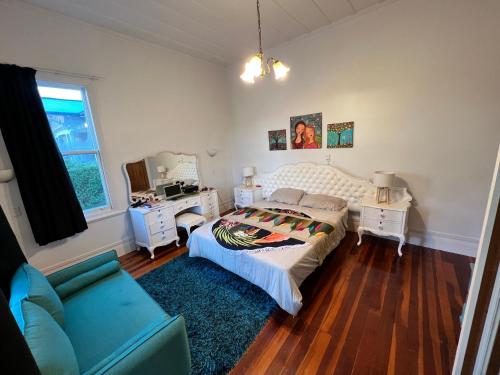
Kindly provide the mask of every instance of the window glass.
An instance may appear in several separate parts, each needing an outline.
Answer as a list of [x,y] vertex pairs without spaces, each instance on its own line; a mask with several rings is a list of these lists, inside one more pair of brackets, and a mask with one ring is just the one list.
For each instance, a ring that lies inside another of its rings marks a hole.
[[109,200],[103,170],[100,152],[90,108],[86,88],[81,86],[47,82],[39,82],[38,87],[42,101],[54,138],[61,153],[82,209],[86,212],[99,209],[109,208]]

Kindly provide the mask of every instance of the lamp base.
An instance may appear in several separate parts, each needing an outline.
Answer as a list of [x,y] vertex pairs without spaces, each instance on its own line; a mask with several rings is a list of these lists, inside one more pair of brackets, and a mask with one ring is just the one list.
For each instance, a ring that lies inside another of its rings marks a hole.
[[244,182],[245,187],[249,188],[253,186],[253,178],[251,177],[245,177]]
[[377,187],[376,198],[377,203],[385,203],[390,204],[390,188],[388,187]]

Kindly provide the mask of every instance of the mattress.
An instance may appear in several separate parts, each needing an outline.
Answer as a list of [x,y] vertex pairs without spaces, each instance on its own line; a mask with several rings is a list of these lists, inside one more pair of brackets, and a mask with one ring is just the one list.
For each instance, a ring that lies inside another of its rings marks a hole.
[[277,302],[280,307],[292,315],[296,315],[302,306],[302,295],[299,288],[302,283],[317,267],[321,265],[326,256],[335,248],[344,237],[346,232],[348,208],[338,211],[330,211],[265,201],[260,201],[251,206],[261,209],[281,209],[301,212],[316,220],[327,222],[334,226],[334,231],[323,241],[294,248],[249,253],[245,252],[226,249],[217,242],[212,232],[212,226],[217,220],[212,221],[195,230],[188,239],[189,256],[206,258],[265,290]]

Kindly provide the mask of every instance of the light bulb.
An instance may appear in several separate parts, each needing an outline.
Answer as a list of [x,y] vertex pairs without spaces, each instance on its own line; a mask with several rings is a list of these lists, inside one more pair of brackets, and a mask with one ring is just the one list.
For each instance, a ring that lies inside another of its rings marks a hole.
[[253,84],[255,82],[254,80],[254,76],[252,73],[249,62],[248,64],[247,62],[245,65],[245,69],[243,73],[243,74],[240,75],[240,78],[247,83]]
[[248,66],[250,70],[252,75],[255,77],[262,75],[262,60],[260,55],[256,53],[250,60],[248,64]]
[[277,60],[273,63],[273,68],[276,81],[285,77],[286,77],[287,73],[289,72],[290,68],[283,64],[281,61]]

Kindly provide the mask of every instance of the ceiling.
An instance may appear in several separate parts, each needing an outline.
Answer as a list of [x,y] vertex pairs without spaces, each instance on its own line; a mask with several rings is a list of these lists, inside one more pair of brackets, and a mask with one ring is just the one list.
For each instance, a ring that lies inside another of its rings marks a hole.
[[[225,64],[240,60],[256,52],[257,42],[256,0],[72,0],[22,0],[25,2],[109,29],[210,61]],[[261,13],[264,50],[324,26],[335,22],[385,0],[261,0]]]

